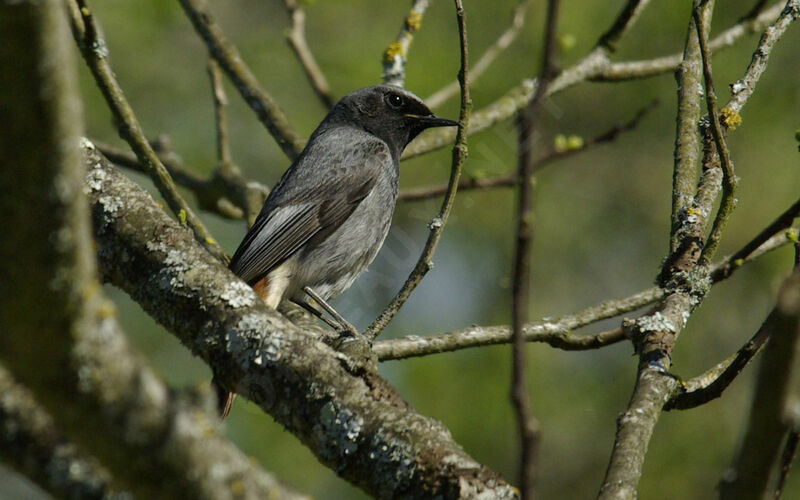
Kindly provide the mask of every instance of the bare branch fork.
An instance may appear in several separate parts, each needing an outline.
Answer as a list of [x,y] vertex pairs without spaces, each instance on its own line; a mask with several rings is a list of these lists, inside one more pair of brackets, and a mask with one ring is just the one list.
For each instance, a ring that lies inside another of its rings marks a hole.
[[176,217],[191,228],[200,242],[216,257],[225,260],[226,256],[209,232],[179,194],[170,175],[150,145],[110,66],[105,42],[100,36],[98,27],[86,0],[68,1],[72,31],[79,48],[94,77],[96,82],[116,120],[120,124],[119,133],[128,143],[142,165],[145,165],[152,180]]

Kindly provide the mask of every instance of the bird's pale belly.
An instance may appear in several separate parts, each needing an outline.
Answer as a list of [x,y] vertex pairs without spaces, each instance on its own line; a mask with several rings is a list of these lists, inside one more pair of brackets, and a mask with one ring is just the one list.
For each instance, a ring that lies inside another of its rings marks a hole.
[[337,296],[350,287],[353,282],[369,265],[374,259],[382,245],[390,227],[395,198],[391,196],[391,206],[376,210],[370,208],[376,205],[368,202],[371,196],[380,196],[378,190],[393,188],[379,185],[335,232],[314,248],[300,251],[287,261],[289,281],[284,297],[303,298],[302,287],[309,286],[325,300]]

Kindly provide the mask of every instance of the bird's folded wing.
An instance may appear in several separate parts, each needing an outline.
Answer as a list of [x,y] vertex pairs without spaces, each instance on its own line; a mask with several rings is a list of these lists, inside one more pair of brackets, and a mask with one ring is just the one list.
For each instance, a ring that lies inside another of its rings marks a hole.
[[322,241],[344,222],[374,187],[377,176],[371,175],[364,180],[353,182],[335,182],[318,193],[297,193],[292,201],[284,202],[277,206],[262,212],[240,245],[231,261],[230,269],[248,283],[252,285],[280,264],[290,257],[313,238],[317,244]]

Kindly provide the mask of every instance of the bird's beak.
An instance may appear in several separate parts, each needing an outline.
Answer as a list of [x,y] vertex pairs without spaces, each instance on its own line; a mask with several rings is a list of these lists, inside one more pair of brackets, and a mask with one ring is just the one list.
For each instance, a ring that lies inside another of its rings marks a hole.
[[458,126],[459,122],[448,119],[437,117],[433,114],[424,116],[420,115],[412,114],[406,114],[405,117],[415,120],[419,124],[424,128],[438,127],[447,126]]

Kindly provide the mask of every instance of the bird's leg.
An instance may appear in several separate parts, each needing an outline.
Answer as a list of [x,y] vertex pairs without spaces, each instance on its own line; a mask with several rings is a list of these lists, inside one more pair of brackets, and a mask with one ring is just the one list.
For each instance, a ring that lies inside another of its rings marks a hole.
[[359,334],[355,327],[346,320],[334,309],[312,289],[308,286],[304,286],[303,291],[313,299],[327,312],[331,315],[338,324],[337,326],[342,330],[348,333],[354,337],[358,337]]
[[310,304],[307,301],[298,299],[292,299],[292,302],[303,308],[305,310],[324,322],[333,329],[338,329],[342,326],[330,319],[321,312],[321,311]]

